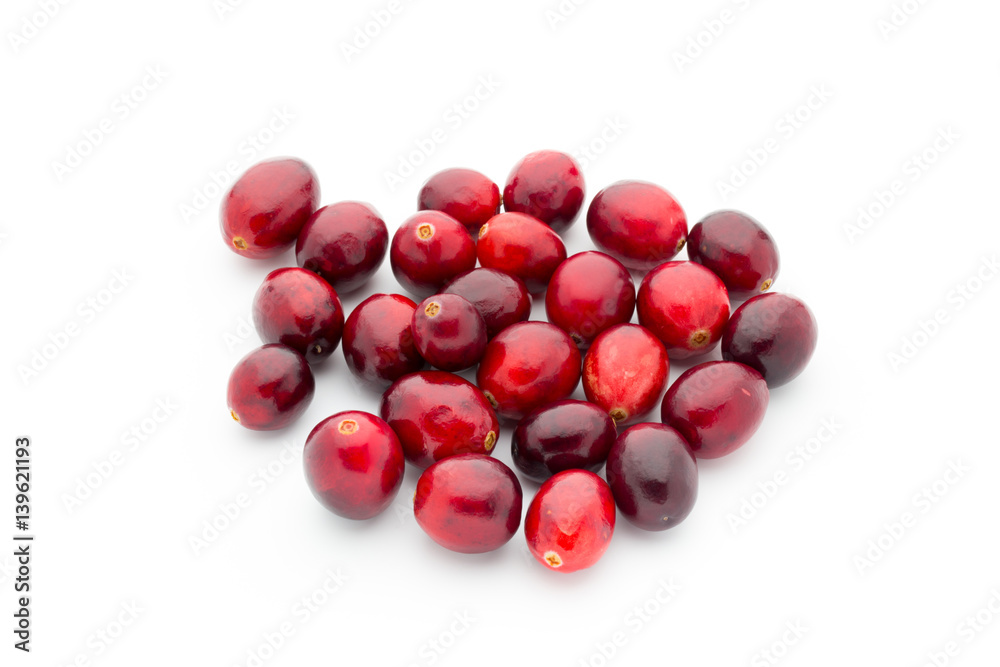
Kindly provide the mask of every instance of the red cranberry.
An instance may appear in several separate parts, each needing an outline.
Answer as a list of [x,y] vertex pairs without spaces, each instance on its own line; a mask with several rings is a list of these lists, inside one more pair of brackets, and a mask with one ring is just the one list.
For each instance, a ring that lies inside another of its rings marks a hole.
[[423,371],[405,376],[392,385],[384,394],[381,403],[381,415],[399,436],[406,459],[422,469],[441,459],[463,453],[475,453],[490,454],[494,449],[499,432],[498,420],[486,398],[476,386],[456,375],[440,371]]
[[253,320],[258,334],[265,343],[282,343],[303,354],[308,362],[314,363],[322,361],[329,357],[340,343],[344,325],[344,315],[341,303],[335,290],[319,276],[303,269],[293,267],[277,269],[268,274],[255,296],[253,303]]
[[705,267],[691,262],[676,261],[664,263],[647,274],[640,285],[637,296],[637,308],[639,323],[649,329],[665,346],[671,359],[682,359],[704,354],[712,350],[720,340],[730,312],[730,306],[727,291],[721,280]]
[[498,270],[485,268],[478,268],[454,278],[441,292],[456,294],[465,298],[478,310],[486,325],[488,338],[492,338],[508,326],[528,319],[531,312],[531,300],[526,287],[520,279]]
[[482,454],[464,454],[445,459],[433,464],[422,473],[417,483],[414,499],[414,514],[419,525],[435,542],[448,549],[462,553],[484,553],[498,549],[509,541],[520,527],[522,504],[522,489],[516,476],[503,462]]
[[446,214],[435,211],[424,211],[411,217],[400,226],[393,237],[390,250],[390,263],[394,276],[404,288],[422,298],[436,293],[454,277],[475,267],[476,261],[476,250],[475,243],[461,223]]
[[351,292],[364,284],[382,264],[388,247],[388,231],[385,223],[374,208],[367,204],[359,202],[342,202],[321,208],[312,215],[301,231],[296,244],[296,261],[299,266],[319,274],[341,293]]
[[562,239],[551,229],[532,217],[519,213],[503,213],[493,218],[480,229],[476,250],[480,264],[485,267],[499,270],[522,279],[530,293],[543,292],[553,273],[567,255]]
[[572,572],[592,566],[599,560],[606,550],[614,532],[616,513],[613,495],[606,482],[592,472],[583,470],[568,470],[556,474],[543,484],[530,504],[525,519],[525,533],[530,552],[544,565],[553,570],[564,572]]
[[300,417],[307,409],[313,397],[315,387],[313,375],[304,357],[293,349],[281,344],[267,344],[249,353],[238,362],[229,378],[227,394],[228,408],[233,419],[248,429],[264,431],[284,428]]
[[759,427],[764,417],[769,398],[768,386],[758,372],[742,364],[728,361],[704,362],[691,368],[678,378],[666,393],[661,408],[661,422],[673,427],[682,435],[698,458],[717,458],[733,452],[749,440]]
[[640,181],[620,181],[607,187],[596,195],[588,209],[587,220],[588,231],[597,248],[613,256],[630,269],[647,271],[672,258],[683,248],[687,237],[687,223],[684,211],[671,194],[657,185]]
[[662,424],[644,423],[631,427],[619,436],[609,454],[606,475],[618,509],[633,524],[645,530],[658,531],[673,527],[685,519],[696,501],[698,476],[696,460],[688,444],[675,429]]
[[405,296],[394,294],[376,294],[359,304],[347,319],[344,329],[343,349],[347,365],[353,374],[368,384],[385,386],[405,375],[423,369],[424,361],[416,347],[411,326],[416,304]]
[[301,229],[316,208],[319,198],[319,187],[315,172],[304,162],[297,159],[275,159],[261,162],[251,167],[234,183],[223,201],[221,216],[221,230],[227,245],[235,252],[246,257],[261,259],[276,256],[293,245]]
[[607,330],[598,337],[586,355],[583,366],[583,387],[588,400],[606,410],[617,425],[635,423],[655,407],[666,385],[669,368],[667,351],[659,340],[644,327],[632,324],[621,324]]
[[501,417],[512,420],[519,420],[536,408],[568,397],[579,383],[581,368],[581,353],[568,335],[553,325],[542,322],[523,322],[510,326],[489,342],[477,372],[477,384]]
[[404,457],[398,438],[385,421],[366,412],[346,411],[331,416],[319,423],[308,436],[302,453],[307,483],[314,496],[327,509],[347,519],[368,519],[384,511],[397,495],[402,483],[404,470]]
[[817,342],[817,325],[811,310],[800,300],[792,296],[778,293],[770,293],[751,298],[736,310],[725,329],[722,341],[723,359],[742,363],[758,371],[764,378],[769,388],[778,387],[792,380],[802,372],[811,358]]
[[440,211],[456,219],[472,233],[478,232],[479,228],[500,211],[501,201],[499,187],[487,177],[479,172],[468,169],[454,168],[442,171],[431,177],[423,186],[418,197],[418,210],[433,210]]
[[582,348],[587,348],[600,333],[615,325],[629,322],[634,312],[635,300],[635,286],[628,271],[621,263],[604,253],[588,251],[574,255],[559,265],[553,274],[548,286],[545,299],[546,313],[549,321],[563,329]]
[[487,344],[487,333],[484,321],[473,305],[461,296],[450,294],[439,294],[428,298],[418,305],[413,315],[412,328],[417,348],[423,358],[434,367],[447,371],[460,371],[471,367],[481,359]]
[[584,202],[585,189],[582,171],[574,159],[565,153],[548,150],[542,150],[527,155],[511,171],[504,189],[503,202],[505,211],[523,213],[538,219],[557,232],[567,229],[575,220]]
[[514,431],[512,439],[512,456],[514,464],[528,477],[536,481],[544,481],[556,473],[571,469],[587,469],[596,473],[604,463],[616,436],[615,424],[605,410],[591,403],[575,400],[565,400],[552,403],[535,410],[520,421]]
[[689,259],[707,267],[722,279],[732,299],[741,301],[768,290],[777,276],[779,268],[779,257],[777,247],[767,230],[752,217],[738,211],[720,211],[709,215],[695,225],[690,232],[687,248]]

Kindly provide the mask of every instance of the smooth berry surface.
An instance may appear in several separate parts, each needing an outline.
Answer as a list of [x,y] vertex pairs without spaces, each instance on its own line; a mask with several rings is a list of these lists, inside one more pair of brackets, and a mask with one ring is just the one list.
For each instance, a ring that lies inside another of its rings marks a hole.
[[722,279],[732,299],[741,301],[766,291],[772,286],[779,269],[779,256],[777,247],[772,237],[762,225],[752,217],[737,211],[719,211],[706,216],[690,230],[687,249],[690,260],[706,266]]
[[300,268],[290,267],[275,270],[268,274],[255,295],[252,306],[253,321],[260,338],[266,343],[282,343],[303,354],[309,363],[318,363],[329,357],[340,343],[344,326],[344,314],[340,300],[336,292],[325,280],[313,273]]
[[544,291],[555,270],[567,257],[566,248],[561,238],[551,229],[531,216],[519,213],[503,213],[493,218],[480,229],[476,250],[480,264],[484,267],[496,269],[517,277],[523,281],[532,294]]
[[465,298],[478,310],[486,325],[488,338],[492,338],[505,328],[515,323],[528,320],[531,313],[531,299],[526,287],[520,279],[498,270],[480,267],[456,277],[442,289],[442,293],[456,294]]
[[238,362],[230,375],[227,392],[228,405],[231,416],[241,425],[252,430],[266,431],[284,428],[300,417],[308,407],[314,395],[315,385],[313,376],[308,364],[303,356],[291,348],[280,344],[267,344],[249,353]]
[[464,226],[449,215],[436,211],[423,211],[407,219],[397,230],[392,239],[390,250],[390,264],[397,281],[408,291],[423,298],[439,292],[442,287],[456,276],[474,268],[476,264],[476,245]]
[[412,328],[417,349],[426,361],[438,369],[455,372],[472,367],[483,357],[487,343],[487,329],[482,317],[473,305],[463,297],[453,294],[439,294],[427,298],[417,305],[413,315]]
[[712,350],[719,342],[730,313],[730,304],[728,294],[722,281],[708,269],[692,262],[676,261],[662,264],[648,273],[644,278],[638,290],[636,307],[640,324],[650,330],[664,344],[671,359],[678,360],[702,355]]
[[620,324],[604,332],[596,339],[584,358],[582,380],[586,399],[606,410],[618,426],[637,422],[656,406],[666,386],[669,368],[667,351],[659,340],[644,327],[633,324]]
[[557,151],[543,150],[526,155],[510,172],[503,193],[504,211],[527,214],[539,220],[557,232],[565,231],[576,219],[582,207],[585,196],[585,187],[582,171],[576,161],[569,155]]
[[437,173],[424,184],[418,195],[418,210],[433,210],[440,211],[456,219],[472,233],[476,233],[489,219],[500,212],[501,202],[500,191],[498,185],[481,173],[470,169],[452,168]]
[[606,254],[594,251],[588,251],[573,255],[559,265],[551,277],[545,296],[545,307],[548,320],[568,333],[581,348],[587,348],[599,334],[615,325],[629,322],[634,312],[636,292],[634,283],[628,270],[618,261]]
[[376,210],[368,204],[360,202],[341,202],[318,209],[308,220],[299,235],[296,245],[296,262],[301,267],[318,274],[342,294],[356,290],[369,280],[382,264],[387,251],[389,238],[386,224]]
[[722,338],[723,359],[739,362],[753,368],[762,375],[770,388],[781,386],[798,376],[808,364],[816,347],[818,332],[814,316],[806,304],[796,297],[779,293],[770,293],[753,297],[737,309],[727,325]]
[[593,241],[598,249],[616,258],[628,268],[640,271],[647,271],[674,257],[685,245],[687,237],[687,221],[684,211],[671,194],[659,186],[643,181],[628,180],[617,182],[600,191],[592,201],[587,214],[587,227]]
[[377,294],[370,297],[357,306],[346,320],[343,337],[343,351],[347,365],[353,374],[366,384],[384,387],[405,375],[423,369],[425,362],[416,347],[411,325],[416,304],[407,297],[396,294]]
[[596,473],[604,463],[617,435],[614,422],[603,408],[588,402],[569,399],[552,403],[537,409],[519,421],[513,433],[511,448],[513,461],[516,467],[530,479],[541,482],[559,472],[571,469],[586,469]]

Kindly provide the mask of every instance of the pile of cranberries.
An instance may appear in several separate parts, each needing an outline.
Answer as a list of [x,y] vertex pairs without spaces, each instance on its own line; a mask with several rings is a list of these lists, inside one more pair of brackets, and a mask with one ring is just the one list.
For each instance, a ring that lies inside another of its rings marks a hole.
[[[617,511],[639,528],[657,532],[677,525],[689,514],[697,496],[698,459],[723,457],[746,443],[762,423],[771,389],[801,374],[817,343],[816,321],[808,307],[794,296],[769,292],[779,271],[778,251],[769,231],[748,215],[734,211],[713,212],[689,229],[684,211],[669,191],[646,181],[620,181],[597,193],[586,212],[586,226],[597,249],[568,257],[561,235],[577,219],[586,198],[580,167],[566,153],[542,151],[525,156],[512,170],[503,189],[479,172],[453,168],[432,176],[419,192],[418,210],[391,235],[376,209],[362,202],[342,202],[318,208],[319,188],[313,169],[298,159],[269,160],[249,168],[226,195],[221,212],[223,237],[232,251],[250,258],[273,257],[294,246],[297,265],[267,274],[252,303],[253,321],[264,345],[245,356],[231,373],[227,392],[231,417],[254,431],[281,429],[303,414],[316,386],[311,369],[341,346],[349,371],[382,394],[379,416],[349,409],[326,418],[313,429],[304,446],[305,479],[317,500],[332,512],[350,519],[368,519],[385,510],[399,492],[406,462],[422,470],[413,500],[414,516],[424,531],[443,547],[463,553],[489,552],[506,544],[521,526],[523,494],[518,475],[493,455],[503,421],[512,424],[511,458],[523,477],[541,484],[524,515],[524,531],[529,549],[543,566],[566,573],[588,567],[601,557],[613,536]],[[407,294],[373,294],[345,317],[339,295],[363,287],[388,253],[393,274]],[[667,389],[670,360],[698,358],[721,344],[723,360],[693,364]],[[532,300],[543,295],[548,322],[529,321]],[[475,367],[475,385],[455,373]],[[570,399],[581,380],[586,401]],[[673,259],[686,246],[689,262]],[[647,420],[658,405],[660,422]]]

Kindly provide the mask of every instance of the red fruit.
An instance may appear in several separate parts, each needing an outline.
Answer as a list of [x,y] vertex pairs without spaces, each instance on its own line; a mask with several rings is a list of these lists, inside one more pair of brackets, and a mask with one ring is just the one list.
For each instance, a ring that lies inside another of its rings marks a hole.
[[394,276],[404,288],[422,298],[436,293],[454,277],[475,267],[476,263],[476,248],[474,242],[463,225],[449,215],[435,211],[424,211],[411,217],[400,226],[393,237],[390,249],[390,263]]
[[769,388],[781,386],[798,376],[807,365],[815,349],[818,334],[816,321],[811,311],[801,300],[787,294],[771,293],[753,297],[738,308],[729,321],[722,337],[722,353],[724,359],[742,363],[758,371],[764,378]]
[[442,370],[455,372],[469,368],[481,359],[487,344],[487,331],[484,321],[473,305],[461,296],[450,294],[439,294],[423,300],[415,309],[411,324],[417,348],[423,358],[433,366]]
[[659,186],[642,181],[626,180],[612,184],[597,194],[588,209],[587,220],[588,231],[597,248],[616,258],[629,268],[641,271],[647,271],[672,258],[683,248],[687,237],[687,223],[684,211],[671,194]]
[[592,472],[583,470],[568,470],[556,474],[543,484],[530,504],[525,519],[525,534],[529,549],[538,561],[550,569],[562,572],[573,572],[594,565],[605,552],[614,532],[615,520],[615,507],[613,495],[606,482]]
[[511,171],[504,189],[503,202],[505,211],[523,213],[536,218],[557,232],[567,229],[575,220],[583,204],[585,189],[582,171],[574,159],[565,153],[547,150],[527,154]]
[[405,296],[394,294],[377,294],[370,297],[357,306],[347,319],[343,336],[343,349],[348,368],[363,382],[377,386],[385,386],[405,375],[418,371],[424,367],[424,360],[417,350],[411,328],[412,318],[417,305]]
[[431,177],[423,186],[418,197],[418,210],[433,210],[440,211],[456,219],[472,233],[478,232],[479,228],[500,211],[501,201],[499,187],[487,177],[479,172],[467,169],[454,168],[442,171]]
[[499,548],[511,539],[520,526],[522,503],[522,489],[515,474],[503,462],[481,454],[463,454],[438,461],[424,471],[418,481],[414,498],[414,514],[419,525],[435,542],[448,549],[462,553],[485,553]]
[[291,267],[278,269],[268,274],[255,296],[252,309],[255,327],[261,339],[266,343],[282,343],[303,354],[308,362],[314,363],[322,361],[329,357],[340,343],[344,325],[344,315],[341,303],[335,290],[319,276],[303,269]]
[[456,294],[465,298],[476,308],[486,324],[488,338],[492,338],[508,326],[528,319],[531,311],[531,300],[526,287],[520,279],[498,270],[485,268],[478,268],[458,276],[445,287],[441,292]]
[[299,418],[309,406],[315,390],[314,379],[308,364],[303,356],[287,346],[278,344],[267,344],[249,353],[238,362],[230,375],[227,392],[228,405],[232,418],[247,429],[265,431],[283,428]]
[[606,254],[594,251],[588,251],[574,255],[560,264],[553,274],[547,289],[545,299],[546,314],[550,322],[564,330],[582,348],[588,347],[599,334],[615,325],[629,322],[634,312],[635,300],[635,286],[627,269],[619,262]]
[[606,410],[617,425],[635,423],[655,407],[666,385],[669,368],[667,351],[657,338],[642,326],[631,324],[621,324],[607,330],[598,337],[586,355],[583,366],[583,387],[588,400]]
[[571,469],[587,469],[596,473],[603,464],[617,435],[614,422],[605,410],[591,403],[575,400],[565,400],[552,403],[535,410],[520,421],[514,431],[512,439],[512,456],[514,464],[527,476],[536,481],[544,481],[556,473]]
[[221,213],[221,229],[223,237],[231,250],[243,256],[258,259],[274,257],[292,246],[305,223],[316,208],[319,198],[319,187],[315,173],[304,161],[287,158],[262,161],[251,167],[237,180],[225,196]]
[[530,293],[539,293],[544,291],[554,271],[567,256],[566,250],[561,238],[551,229],[534,218],[520,213],[503,213],[493,218],[480,229],[476,252],[482,266],[499,270],[522,279]]
[[388,233],[386,225],[376,210],[368,204],[357,202],[343,202],[320,208],[310,217],[301,231],[296,244],[296,262],[301,267],[318,274],[341,293],[347,293],[360,287],[376,272],[383,262],[388,246]]
[[773,239],[764,227],[752,217],[738,211],[721,211],[708,215],[691,229],[687,251],[691,261],[704,265],[722,279],[732,300],[743,300],[766,291],[771,287],[779,269],[779,254]]
[[648,273],[640,285],[637,297],[637,308],[639,323],[651,331],[665,346],[671,359],[677,360],[705,354],[713,349],[720,339],[730,313],[729,299],[725,286],[717,276],[703,266],[691,262],[677,261],[663,264]]
[[308,436],[303,451],[303,460],[307,484],[317,500],[330,511],[349,519],[368,519],[384,511],[397,495],[401,485],[405,466],[402,448],[396,435],[383,420],[366,412],[346,411],[331,416],[319,423]]
[[758,372],[742,364],[728,361],[715,361],[696,365],[681,375],[665,394],[661,408],[661,421],[676,429],[688,443],[697,458],[717,458],[732,452],[744,444],[756,432],[764,417],[769,398],[768,386]]

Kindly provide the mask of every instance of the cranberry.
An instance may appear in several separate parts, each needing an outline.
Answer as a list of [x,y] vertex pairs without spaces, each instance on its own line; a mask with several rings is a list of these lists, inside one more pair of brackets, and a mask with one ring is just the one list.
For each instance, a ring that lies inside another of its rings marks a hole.
[[446,371],[460,371],[471,367],[481,359],[487,344],[487,331],[482,317],[471,303],[462,297],[454,294],[439,294],[423,300],[414,311],[411,325],[417,348],[423,358],[433,366]]
[[514,431],[512,439],[512,456],[514,464],[528,477],[536,481],[544,481],[556,473],[571,469],[586,469],[597,472],[603,464],[616,437],[615,423],[605,410],[591,403],[575,400],[563,400],[538,408],[520,421]]
[[548,150],[542,150],[527,155],[511,171],[504,189],[503,202],[505,211],[522,213],[535,217],[557,232],[567,229],[575,220],[584,202],[585,189],[582,171],[574,159],[565,153]]
[[619,324],[601,334],[587,353],[583,365],[583,388],[588,400],[606,410],[618,426],[636,422],[656,406],[666,385],[669,368],[667,351],[659,340],[644,327],[633,324]]
[[412,318],[417,305],[405,296],[394,294],[377,294],[370,297],[357,306],[347,319],[344,329],[343,349],[347,365],[353,374],[368,384],[385,386],[407,374],[415,372],[424,367],[424,360],[417,350],[411,328]]
[[738,211],[720,211],[708,215],[692,228],[687,247],[688,255],[691,260],[707,267],[722,279],[731,298],[740,301],[768,290],[778,274],[779,258],[777,247],[767,230],[752,217]]
[[388,245],[388,231],[385,223],[376,210],[368,204],[357,202],[342,202],[321,208],[312,215],[301,231],[296,244],[296,261],[299,266],[319,274],[341,293],[351,292],[364,284],[377,270],[384,260]]
[[666,393],[661,408],[662,422],[673,427],[682,435],[698,458],[717,458],[730,453],[742,446],[758,429],[763,419],[769,399],[768,387],[758,372],[742,364],[728,361],[704,362],[689,369],[678,378]]
[[441,292],[456,294],[465,298],[478,310],[486,325],[488,338],[492,338],[508,326],[528,319],[531,312],[531,300],[526,287],[520,279],[498,270],[486,268],[478,268],[458,276],[445,287]]
[[501,201],[499,187],[487,177],[479,172],[468,169],[454,168],[442,171],[431,177],[423,186],[418,197],[418,209],[440,211],[453,217],[466,227],[473,234],[492,217],[500,212]]
[[641,181],[628,180],[614,183],[598,193],[592,201],[587,214],[588,231],[597,248],[613,256],[630,269],[647,271],[672,258],[683,248],[687,237],[687,223],[684,211],[671,194],[657,185]]
[[313,397],[315,387],[313,375],[304,357],[291,348],[280,344],[267,344],[249,353],[238,362],[229,378],[227,394],[228,408],[233,419],[248,429],[263,431],[281,429],[298,419],[307,409]]
[[301,229],[316,208],[319,198],[319,187],[315,172],[302,160],[285,158],[263,161],[251,167],[237,180],[225,196],[221,213],[221,230],[227,245],[237,254],[256,259],[273,257],[283,252],[293,245]]
[[606,482],[592,472],[583,470],[568,470],[556,474],[543,484],[530,504],[525,519],[525,533],[529,549],[539,562],[551,569],[563,572],[572,572],[592,566],[599,560],[606,550],[614,532],[616,513],[613,495]]
[[469,453],[444,459],[428,467],[421,475],[417,483],[414,499],[414,514],[419,525],[435,542],[448,549],[462,553],[484,553],[498,549],[509,541],[520,527],[522,504],[522,490],[516,475],[503,463],[486,455]]
[[665,346],[671,359],[682,359],[704,354],[712,350],[720,339],[730,313],[730,304],[725,286],[717,276],[703,266],[690,262],[676,261],[664,263],[647,274],[640,285],[637,296],[637,308],[639,323],[649,329]]
[[519,420],[538,407],[568,397],[579,383],[581,368],[581,355],[575,344],[563,331],[548,323],[531,321],[519,323],[507,328],[489,342],[477,372],[477,384],[501,417],[512,420]]
[[635,286],[628,271],[621,263],[604,253],[588,251],[574,255],[559,265],[553,274],[548,286],[545,299],[546,313],[549,321],[563,329],[582,348],[587,348],[600,333],[615,325],[629,322],[634,312],[635,300]]
[[384,511],[397,495],[402,483],[404,470],[404,458],[399,440],[388,424],[379,418],[366,412],[349,411],[338,413],[320,422],[308,436],[302,453],[307,484],[318,501],[329,510],[348,519],[368,519]]
[[499,432],[498,420],[486,398],[475,385],[456,375],[441,371],[422,371],[405,376],[392,385],[384,394],[381,403],[381,415],[399,436],[406,459],[416,466],[423,468],[446,457],[466,453],[490,454],[494,449]]
[[390,251],[390,263],[394,276],[404,288],[422,298],[436,293],[449,281],[456,276],[475,267],[476,261],[476,250],[475,243],[461,223],[450,216],[436,211],[425,211],[412,216],[401,225],[393,236]]
[[332,354],[340,342],[344,326],[344,315],[341,303],[335,290],[319,276],[303,269],[293,267],[274,270],[265,279],[255,296],[253,303],[253,320],[258,334],[265,343],[282,343],[303,354],[308,362],[313,363],[323,361]]
[[778,293],[757,295],[746,302],[735,311],[726,328],[722,340],[723,359],[742,363],[758,371],[764,378],[769,388],[778,387],[792,380],[802,372],[811,358],[817,342],[817,326],[812,312],[802,301],[792,296]]
[[499,270],[522,279],[530,293],[543,292],[553,273],[567,255],[562,239],[556,233],[536,219],[522,213],[503,213],[493,218],[480,229],[476,250],[480,264],[485,267]]
[[619,436],[609,454],[606,475],[618,509],[633,524],[645,530],[658,531],[673,527],[685,519],[696,501],[698,476],[696,460],[688,444],[675,429],[662,424],[644,423],[631,427]]

